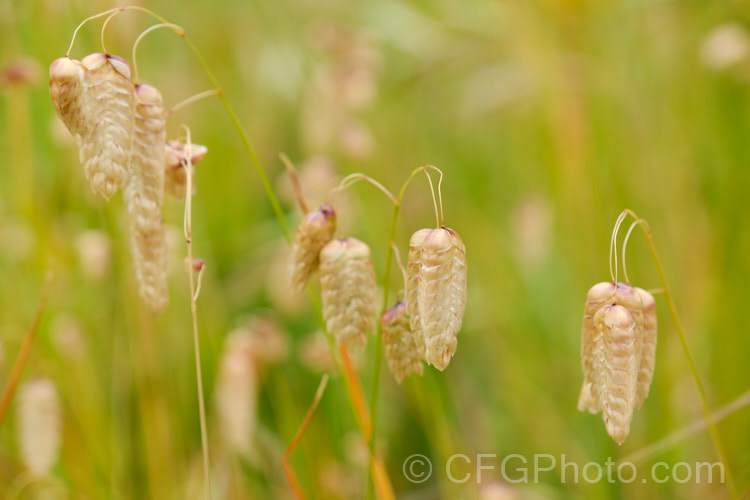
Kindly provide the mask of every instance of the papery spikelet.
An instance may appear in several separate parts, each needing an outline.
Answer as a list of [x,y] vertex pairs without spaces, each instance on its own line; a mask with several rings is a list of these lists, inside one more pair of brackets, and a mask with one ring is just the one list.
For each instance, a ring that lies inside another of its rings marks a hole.
[[320,253],[324,246],[332,240],[336,227],[336,215],[334,209],[329,205],[323,205],[318,209],[305,215],[297,229],[294,238],[288,264],[288,274],[293,290],[299,293],[303,291],[311,274],[318,268]]
[[57,391],[52,381],[48,379],[39,379],[26,382],[20,387],[19,392],[17,418],[19,446],[22,459],[31,472],[37,476],[47,476],[59,458],[61,436],[61,423],[60,404]]
[[405,297],[406,307],[411,329],[415,336],[416,341],[420,344],[421,351],[424,352],[424,337],[419,312],[419,287],[421,271],[421,259],[422,249],[425,239],[433,230],[428,228],[416,231],[410,238],[410,246],[406,271],[407,275],[405,286]]
[[83,114],[90,123],[80,131],[79,142],[80,157],[84,167],[84,171],[94,193],[109,199],[127,179],[129,162],[133,139],[134,103],[134,83],[130,80],[131,74],[130,66],[120,57],[98,53],[94,53],[84,58],[81,62],[86,69],[84,76],[84,89],[82,97]]
[[412,372],[423,374],[422,360],[424,356],[423,342],[411,331],[409,320],[406,314],[406,304],[400,300],[396,305],[388,309],[381,318],[382,332],[382,338],[386,356],[390,370],[399,383]]
[[640,369],[638,377],[638,383],[636,399],[636,405],[639,409],[644,400],[648,395],[653,376],[657,343],[657,321],[654,297],[647,291],[636,287],[635,289],[640,295],[642,300],[644,321],[643,326],[643,333],[642,352],[640,362]]
[[589,289],[584,310],[583,324],[581,338],[581,352],[584,381],[578,404],[579,411],[586,409],[593,413],[600,411],[601,407],[592,393],[592,386],[594,375],[592,370],[594,357],[593,351],[596,344],[598,334],[594,325],[594,317],[598,310],[608,303],[613,303],[616,290],[615,284],[608,282],[602,282],[595,285]]
[[226,444],[231,450],[244,454],[251,452],[253,437],[256,427],[257,383],[257,374],[252,355],[252,337],[246,330],[229,335],[226,339],[220,363],[215,392],[217,413],[220,423],[220,428]]
[[456,336],[461,326],[466,300],[466,265],[465,246],[456,232],[448,228],[433,229],[426,237],[422,246],[420,278],[418,286],[418,296],[419,312],[425,344],[425,360],[440,370],[444,370],[448,365],[457,347]]
[[333,334],[339,344],[346,342],[353,346],[363,346],[366,341],[366,332],[373,330],[376,314],[376,287],[374,271],[370,256],[370,249],[366,244],[354,238],[332,240],[320,251],[320,278],[324,318],[329,332]]
[[163,151],[165,140],[165,116],[160,92],[155,88],[145,84],[136,86],[135,95],[136,100],[132,155],[130,163],[130,174],[124,192],[129,218],[131,248],[140,295],[149,307],[156,312],[161,311],[167,302],[167,248],[161,211],[163,199],[164,173],[163,160]]
[[592,393],[597,397],[602,409],[607,432],[618,444],[622,444],[628,436],[635,401],[642,339],[633,314],[622,305],[606,305],[599,310],[594,317],[597,340],[594,349],[594,379],[592,385]]
[[[186,165],[188,164],[188,160],[187,156],[188,152],[185,143],[175,140],[166,142],[165,151],[165,182],[164,189],[166,193],[178,199],[184,200],[186,195],[187,181]],[[208,150],[206,146],[195,144],[190,144],[190,168],[202,160],[206,155]],[[195,191],[195,183],[193,183],[192,191]],[[191,175],[194,173],[191,169]]]
[[50,83],[50,92],[53,104],[59,117],[73,136],[79,135],[86,126],[88,120],[82,115],[81,97],[83,93],[85,69],[81,62],[67,57],[61,57],[52,62],[49,69]]

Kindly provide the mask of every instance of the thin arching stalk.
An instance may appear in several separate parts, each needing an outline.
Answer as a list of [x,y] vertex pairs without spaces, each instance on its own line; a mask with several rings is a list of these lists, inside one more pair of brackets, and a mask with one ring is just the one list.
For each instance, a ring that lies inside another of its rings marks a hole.
[[297,499],[301,500],[305,498],[297,481],[293,470],[289,462],[290,455],[298,445],[311,421],[326,388],[328,380],[328,376],[326,373],[322,378],[312,403],[307,412],[300,427],[285,451],[283,457],[283,465],[287,479]]
[[158,29],[169,28],[176,32],[180,37],[184,37],[184,29],[178,25],[169,23],[161,23],[152,26],[143,31],[136,39],[133,45],[132,52],[132,59],[134,79],[136,83],[139,81],[139,73],[137,61],[137,48],[144,37],[149,33]]
[[186,126],[186,159],[183,164],[186,174],[186,190],[185,205],[184,234],[187,246],[189,279],[194,348],[198,397],[199,401],[199,412],[201,435],[204,481],[204,498],[211,499],[210,484],[210,466],[204,394],[203,388],[197,316],[197,295],[194,272],[192,245],[192,225],[191,221],[192,209],[191,201],[192,195],[192,167],[191,163],[192,147],[190,132]]
[[44,312],[52,284],[53,272],[51,269],[47,275],[46,282],[35,314],[13,368],[6,389],[0,402],[0,428],[4,419],[20,378],[27,359],[31,351],[41,318]]
[[703,413],[715,448],[719,458],[724,464],[726,472],[726,477],[730,492],[733,498],[738,498],[738,494],[726,455],[724,446],[710,410],[705,390],[689,348],[679,315],[664,272],[662,264],[654,244],[650,228],[646,222],[629,209],[624,209],[623,214],[632,216],[642,229],[646,239],[661,281],[665,298],[679,337],[682,348],[700,397]]
[[[413,170],[402,186],[397,197],[394,201],[394,206],[389,233],[388,246],[383,282],[383,302],[379,318],[383,315],[388,307],[391,268],[394,255],[393,250],[397,220],[401,203],[406,189],[415,176],[420,172],[427,172],[427,167],[419,167]],[[382,330],[381,323],[378,319],[376,327],[376,338],[375,357],[373,363],[373,370],[370,403],[371,436],[368,440],[368,445],[372,461],[376,455],[375,444],[378,399],[383,351]],[[368,498],[371,494],[371,487],[368,479]],[[371,469],[375,470],[374,463]]]
[[[621,459],[620,463],[630,462],[636,464],[662,451],[694,434],[699,432],[707,427],[707,421],[701,417],[684,427],[667,436],[632,453]],[[711,415],[714,422],[718,422],[732,414],[750,405],[750,391],[743,394],[731,402],[714,411]]]

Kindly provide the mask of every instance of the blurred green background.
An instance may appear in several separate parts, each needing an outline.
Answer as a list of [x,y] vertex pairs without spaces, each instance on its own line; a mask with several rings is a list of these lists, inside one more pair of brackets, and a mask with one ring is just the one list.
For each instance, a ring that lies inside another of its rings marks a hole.
[[[317,205],[344,174],[363,171],[396,192],[413,168],[429,163],[442,168],[445,221],[464,238],[468,259],[468,304],[456,355],[444,374],[431,368],[398,386],[383,365],[377,443],[398,498],[727,498],[726,485],[675,482],[562,484],[559,469],[541,474],[539,484],[504,484],[498,465],[506,455],[544,453],[580,463],[621,459],[701,417],[700,401],[662,295],[658,295],[659,343],[651,396],[634,415],[629,439],[619,448],[607,435],[601,418],[575,410],[581,382],[580,329],[586,289],[610,278],[607,260],[612,223],[624,207],[649,220],[712,409],[750,390],[747,287],[749,272],[748,195],[750,188],[750,9],[745,3],[662,0],[418,1],[375,0],[161,1],[140,4],[184,27],[216,73],[281,197],[291,227],[301,219],[278,155],[283,151],[297,164],[309,202]],[[201,498],[200,437],[180,201],[168,200],[163,211],[170,238],[170,305],[158,318],[148,313],[137,295],[128,248],[124,207],[119,194],[106,204],[89,193],[72,139],[54,114],[47,87],[47,65],[65,52],[76,24],[116,3],[1,0],[0,5],[0,152],[0,381],[4,387],[54,260],[55,278],[37,341],[24,371],[24,380],[52,379],[60,397],[61,447],[48,478],[29,480],[22,451],[18,395],[0,431],[0,498]],[[363,498],[367,483],[367,453],[340,376],[333,370],[308,297],[293,298],[285,284],[286,242],[239,137],[217,98],[208,98],[169,116],[169,138],[180,137],[183,122],[210,152],[196,168],[197,191],[193,203],[194,254],[207,262],[198,308],[215,498],[292,498],[281,468],[281,454],[300,424],[324,371],[333,375],[318,410],[291,461],[304,492],[312,498]],[[211,86],[193,54],[174,33],[164,30],[147,35],[138,51],[141,80],[161,88],[167,107]],[[372,187],[360,183],[332,200],[339,213],[341,235],[358,237],[370,245],[379,282],[383,281],[391,203]],[[744,408],[719,424],[739,491],[750,489],[750,410]],[[408,189],[395,235],[404,260],[411,232],[435,223],[430,190],[421,176]],[[717,460],[708,432],[702,431],[638,463],[643,476],[652,464]],[[126,12],[113,19],[105,35],[108,51],[129,58],[133,40],[154,20],[139,12]],[[635,232],[627,254],[631,281],[644,288],[661,287],[643,236]],[[469,482],[454,485],[444,474],[446,459],[455,454],[498,454],[477,485],[475,468],[456,466],[455,476],[474,473]],[[225,338],[239,330],[249,333],[252,355],[239,358],[240,369],[221,372]],[[417,452],[432,459],[436,471],[428,481],[414,485],[402,474],[403,459]],[[99,50],[100,19],[82,29],[71,56],[78,58]],[[226,391],[237,398],[235,424],[221,416],[222,372],[246,377]],[[369,397],[375,342],[370,338],[366,351],[354,354],[362,384]],[[391,298],[402,288],[400,273],[393,269]]]

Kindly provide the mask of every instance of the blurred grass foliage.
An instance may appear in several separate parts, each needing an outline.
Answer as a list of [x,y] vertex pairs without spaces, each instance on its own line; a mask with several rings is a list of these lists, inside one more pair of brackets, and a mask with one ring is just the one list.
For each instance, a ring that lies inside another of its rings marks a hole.
[[[382,373],[377,440],[395,489],[400,498],[492,498],[486,484],[452,484],[441,472],[449,455],[548,453],[581,463],[622,457],[687,424],[700,415],[699,401],[663,298],[657,297],[659,343],[652,395],[635,415],[629,440],[619,449],[607,435],[600,418],[575,411],[582,376],[579,355],[581,313],[587,288],[608,278],[607,255],[611,227],[619,211],[628,206],[649,221],[713,408],[750,389],[748,373],[750,308],[743,302],[749,274],[748,194],[750,190],[750,10],[745,3],[660,0],[425,1],[311,0],[192,2],[157,0],[141,4],[185,28],[215,71],[277,188],[290,193],[278,153],[284,151],[310,176],[305,187],[313,198],[349,172],[364,172],[396,191],[412,169],[427,162],[443,169],[446,222],[465,239],[469,262],[468,306],[457,354],[444,374],[431,369],[397,387],[387,369]],[[115,5],[105,1],[1,0],[0,5],[0,67],[3,71],[0,135],[0,277],[0,382],[5,383],[40,296],[45,274],[54,261],[56,280],[24,378],[50,377],[60,393],[64,426],[61,455],[51,474],[58,482],[38,481],[22,491],[30,496],[67,491],[71,498],[200,498],[200,441],[186,276],[183,271],[182,202],[167,201],[163,215],[172,237],[169,307],[157,318],[149,315],[136,293],[120,195],[106,204],[92,196],[84,179],[74,143],[55,116],[46,85],[47,64],[64,53],[78,21]],[[307,299],[292,300],[283,286],[285,244],[263,189],[225,112],[214,97],[178,111],[168,119],[169,138],[179,137],[182,122],[210,152],[197,168],[193,215],[194,253],[208,264],[198,305],[215,498],[287,498],[291,495],[281,469],[281,453],[301,422],[326,365],[326,351],[309,339],[318,327]],[[292,461],[303,490],[314,498],[359,498],[365,493],[368,460],[340,378],[334,377]],[[273,319],[288,345],[285,356],[258,367],[257,412],[251,453],[237,454],[225,441],[214,401],[224,338],[254,315]],[[163,29],[144,38],[138,57],[141,80],[160,87],[169,106],[210,86],[194,57],[175,34]],[[509,498],[722,498],[727,492],[720,484],[561,484],[558,471],[541,475],[541,483],[508,487]],[[381,283],[391,208],[380,192],[359,184],[338,200],[342,233],[369,242]],[[719,424],[740,490],[750,488],[750,410],[744,409]],[[429,189],[421,176],[408,188],[395,239],[405,259],[409,234],[434,222]],[[25,468],[20,458],[16,422],[11,417],[0,430],[0,498],[10,494]],[[131,42],[153,21],[139,12],[125,12],[114,19],[105,35],[109,51],[130,59]],[[646,461],[714,461],[715,453],[705,430]],[[644,240],[636,232],[628,254],[631,280],[646,289],[660,286]],[[410,484],[400,471],[403,459],[414,452],[432,457],[437,473],[425,484]],[[99,20],[84,27],[71,55],[78,58],[99,49]],[[370,388],[373,340],[356,357],[364,388]],[[281,197],[292,226],[301,218],[290,194]],[[497,470],[484,473],[485,483],[499,479]],[[392,298],[402,281],[394,268]]]

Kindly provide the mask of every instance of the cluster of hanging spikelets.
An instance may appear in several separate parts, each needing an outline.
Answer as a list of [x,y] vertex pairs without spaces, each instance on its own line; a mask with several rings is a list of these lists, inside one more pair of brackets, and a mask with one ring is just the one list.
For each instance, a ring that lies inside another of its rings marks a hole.
[[[388,365],[399,383],[412,372],[423,374],[422,359],[442,371],[447,367],[456,350],[456,336],[461,327],[466,300],[466,265],[465,246],[456,232],[443,226],[435,229],[421,229],[411,237],[405,288],[405,302],[398,302],[381,316],[382,337]],[[329,205],[323,205],[320,209],[306,214],[296,231],[288,264],[291,286],[298,291],[303,289],[313,272],[319,268],[324,318],[329,332],[334,335],[338,343],[360,346],[366,343],[366,333],[372,329],[376,312],[376,284],[369,246],[355,238],[333,239],[335,228],[335,212]]]
[[633,409],[641,406],[648,394],[653,374],[657,339],[655,305],[654,297],[645,290],[622,283],[605,282],[595,285],[588,291],[583,320],[581,349],[584,380],[577,408],[595,413],[602,411],[607,432],[618,444],[622,444],[628,436]]
[[334,209],[329,205],[323,205],[317,210],[307,213],[296,230],[289,259],[288,268],[289,279],[294,290],[299,293],[303,290],[311,276],[316,270],[320,270],[320,282],[324,317],[328,331],[334,335],[339,344],[344,343],[354,346],[363,346],[366,342],[366,333],[371,330],[375,323],[376,309],[376,287],[374,271],[370,256],[370,249],[366,244],[354,238],[333,239],[336,227],[336,217]]
[[[130,243],[140,295],[151,309],[158,313],[167,303],[167,251],[161,211],[165,191],[178,196],[185,196],[186,176],[183,166],[188,164],[185,145],[177,141],[166,142],[166,116],[160,91],[150,85],[133,83],[130,65],[120,57],[95,52],[79,61],[64,57],[55,60],[50,67],[50,93],[58,114],[71,133],[77,138],[81,162],[92,191],[108,200],[121,187],[129,215]],[[197,162],[206,154],[203,146],[193,146],[190,161]]]

